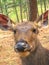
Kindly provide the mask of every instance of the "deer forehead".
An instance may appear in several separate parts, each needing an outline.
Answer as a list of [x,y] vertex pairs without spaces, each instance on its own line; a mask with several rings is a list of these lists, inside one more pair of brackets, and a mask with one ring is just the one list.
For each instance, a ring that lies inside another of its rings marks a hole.
[[25,32],[31,29],[36,28],[36,26],[32,24],[27,23],[23,23],[16,26],[16,28],[17,30]]

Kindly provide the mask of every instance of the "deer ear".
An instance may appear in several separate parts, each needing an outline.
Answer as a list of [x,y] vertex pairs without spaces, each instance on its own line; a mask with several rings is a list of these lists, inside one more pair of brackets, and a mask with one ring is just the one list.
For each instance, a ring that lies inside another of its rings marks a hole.
[[40,27],[47,27],[48,25],[48,19],[49,21],[48,16],[49,10],[46,11],[37,18],[36,21]]
[[36,24],[38,27],[39,28],[44,27],[45,29],[48,25],[48,19],[46,19],[42,20],[41,17],[41,16],[37,18],[34,22],[36,22]]
[[10,30],[14,29],[15,25],[15,23],[7,16],[3,14],[0,14],[0,29],[5,30],[7,30],[12,29]]
[[7,22],[8,27],[8,31],[9,30],[15,31],[16,27],[16,23],[15,23],[10,19],[8,17],[8,24]]
[[12,23],[8,17],[8,21],[7,24],[9,27],[13,24]]

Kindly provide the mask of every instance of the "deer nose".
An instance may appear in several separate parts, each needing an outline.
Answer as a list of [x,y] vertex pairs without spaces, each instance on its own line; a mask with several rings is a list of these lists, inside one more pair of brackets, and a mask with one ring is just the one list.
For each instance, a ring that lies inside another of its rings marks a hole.
[[23,52],[24,50],[29,48],[29,46],[27,42],[25,41],[18,41],[15,46],[15,50],[16,48],[19,52]]

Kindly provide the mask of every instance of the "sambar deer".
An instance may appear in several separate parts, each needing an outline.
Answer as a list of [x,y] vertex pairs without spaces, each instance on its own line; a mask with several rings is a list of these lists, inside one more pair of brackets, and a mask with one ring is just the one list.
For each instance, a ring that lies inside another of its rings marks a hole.
[[15,40],[15,42],[14,49],[17,54],[18,52],[22,61],[22,65],[49,65],[49,50],[45,49],[47,48],[42,47],[42,46],[37,37],[38,33],[39,33],[38,26],[35,22],[22,22],[24,23],[19,23],[14,27],[16,28],[11,28],[13,27],[9,26],[12,31],[13,29]]

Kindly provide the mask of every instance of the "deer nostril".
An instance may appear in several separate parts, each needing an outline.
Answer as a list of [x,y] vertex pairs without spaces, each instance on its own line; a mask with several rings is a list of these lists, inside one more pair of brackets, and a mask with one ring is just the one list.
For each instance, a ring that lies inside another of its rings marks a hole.
[[24,51],[25,47],[23,47],[27,44],[26,43],[20,42],[18,43],[17,44],[17,50],[20,51]]
[[16,49],[20,52],[22,52],[27,48],[30,46],[25,42],[26,41],[22,42],[20,41],[16,43],[15,48]]

